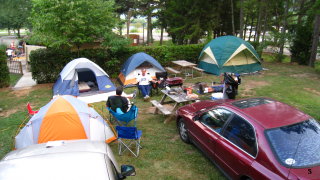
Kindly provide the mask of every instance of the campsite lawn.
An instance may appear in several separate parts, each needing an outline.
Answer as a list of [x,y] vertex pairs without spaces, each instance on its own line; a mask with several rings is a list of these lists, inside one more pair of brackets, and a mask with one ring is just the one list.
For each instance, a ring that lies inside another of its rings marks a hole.
[[[139,113],[137,127],[143,131],[143,134],[141,143],[143,147],[138,158],[134,157],[127,152],[122,156],[117,155],[117,142],[110,143],[119,164],[131,164],[136,167],[137,175],[131,179],[225,179],[218,169],[195,147],[184,143],[180,139],[176,127],[175,121],[173,120],[166,124],[163,123],[166,117],[162,115],[154,115],[149,113],[151,107],[151,103],[142,101],[141,97],[137,97],[135,103],[139,109]],[[257,75],[242,76],[242,83],[239,87],[239,96],[236,98],[264,96],[265,97],[270,97],[286,103],[295,107],[314,117],[315,119],[320,120],[320,115],[319,111],[320,103],[320,74],[316,73],[314,69],[308,67],[282,63],[267,63],[263,66],[268,69]],[[47,84],[43,85],[38,85],[30,89],[15,91],[8,89],[0,89],[0,108],[4,108],[0,115],[0,159],[13,148],[13,139],[18,128],[27,115],[25,105],[29,102],[36,109],[48,103],[52,96],[51,91],[52,84]],[[206,75],[202,78],[187,80],[185,84],[190,84],[201,81],[204,82],[219,81],[219,77],[210,75]],[[103,111],[103,116],[108,117],[107,113],[104,107],[104,103],[95,103],[94,106],[99,112]],[[134,88],[124,89],[128,93],[132,92]],[[159,100],[161,96],[160,94],[151,98]]]

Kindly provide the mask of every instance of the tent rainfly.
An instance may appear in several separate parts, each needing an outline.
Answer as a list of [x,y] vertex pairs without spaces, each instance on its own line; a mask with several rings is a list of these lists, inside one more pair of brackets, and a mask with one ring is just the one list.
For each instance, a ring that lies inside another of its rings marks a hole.
[[108,74],[100,67],[96,64],[89,60],[85,58],[79,58],[71,61],[64,67],[59,76],[56,82],[53,87],[53,95],[68,95],[79,96],[80,93],[79,88],[79,82],[84,83],[86,87],[90,88],[86,83],[89,82],[93,87],[97,86],[96,88],[92,88],[100,92],[108,92],[115,91],[116,88],[109,78]]
[[223,36],[212,40],[207,44],[205,46],[201,52],[199,59],[198,67],[204,69],[206,72],[218,75],[225,72],[238,73],[250,73],[262,70],[260,59],[257,53],[251,44],[247,42],[240,38],[233,36]]
[[26,147],[33,144],[45,143],[49,141],[64,140],[69,140],[88,139],[94,141],[104,141],[108,143],[116,139],[115,135],[113,130],[95,110],[82,101],[70,95],[65,95],[61,96],[57,96],[46,105],[41,108],[38,113],[33,116],[25,126],[21,129],[19,133],[15,138],[15,148],[18,149]]
[[151,75],[151,77],[155,78],[155,73],[158,72],[165,72],[165,70],[161,65],[159,62],[149,55],[143,52],[140,52],[133,55],[129,58],[127,60],[123,65],[121,69],[121,71],[118,77],[122,84],[126,86],[134,85],[137,83],[136,78],[138,74],[142,71],[138,68],[145,68],[147,72]]

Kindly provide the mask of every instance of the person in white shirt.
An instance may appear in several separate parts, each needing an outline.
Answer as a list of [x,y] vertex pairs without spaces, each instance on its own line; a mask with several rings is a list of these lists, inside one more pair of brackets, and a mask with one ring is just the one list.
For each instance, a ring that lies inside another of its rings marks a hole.
[[141,69],[141,74],[137,74],[139,75],[136,77],[138,83],[138,87],[141,91],[142,95],[143,95],[144,99],[147,99],[151,98],[149,96],[151,87],[150,82],[151,81],[153,81],[152,77],[148,74],[146,73],[146,69]]
[[10,60],[12,59],[13,51],[12,49],[8,48],[6,51],[6,53]]

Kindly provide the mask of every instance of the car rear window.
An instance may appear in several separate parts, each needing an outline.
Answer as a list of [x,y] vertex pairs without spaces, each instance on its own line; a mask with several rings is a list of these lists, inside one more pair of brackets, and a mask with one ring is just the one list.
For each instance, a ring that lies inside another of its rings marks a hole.
[[272,100],[263,98],[251,98],[253,99],[249,99],[237,101],[232,103],[232,105],[233,105],[241,109],[249,108],[250,107],[254,107],[260,105],[267,104],[275,101]]
[[265,133],[270,144],[274,152],[280,163],[289,168],[301,168],[313,166],[320,164],[320,140],[320,126],[318,122],[313,119],[309,119],[309,120],[299,123],[287,126],[266,130]]

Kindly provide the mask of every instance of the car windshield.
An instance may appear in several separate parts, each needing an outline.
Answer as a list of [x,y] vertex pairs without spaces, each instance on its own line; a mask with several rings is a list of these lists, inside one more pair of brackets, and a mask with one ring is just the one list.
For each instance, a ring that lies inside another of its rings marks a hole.
[[310,119],[303,122],[287,126],[266,130],[265,132],[270,144],[280,163],[289,168],[300,168],[314,166],[320,164],[320,140],[320,124],[313,119]]

